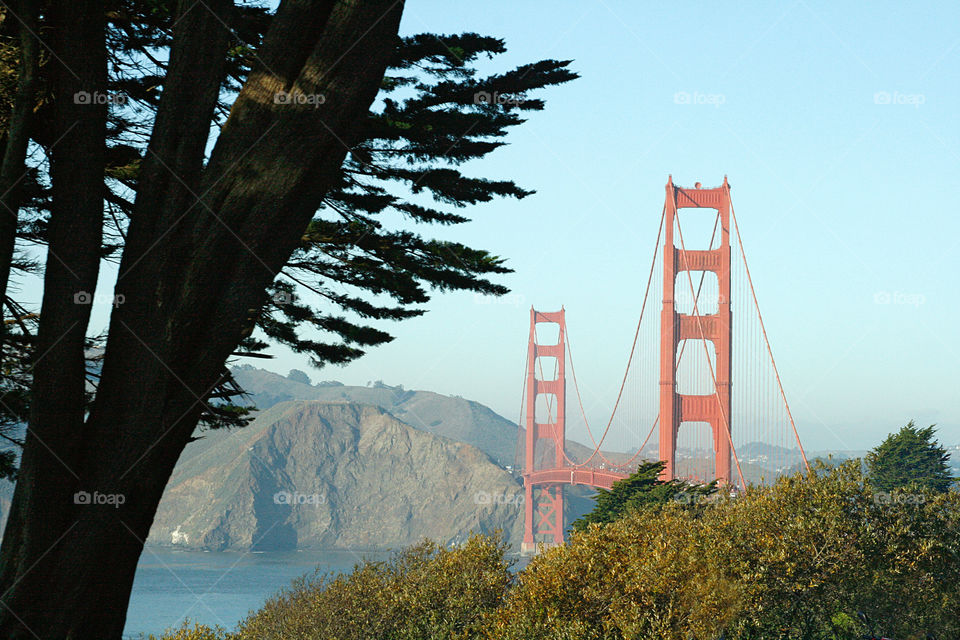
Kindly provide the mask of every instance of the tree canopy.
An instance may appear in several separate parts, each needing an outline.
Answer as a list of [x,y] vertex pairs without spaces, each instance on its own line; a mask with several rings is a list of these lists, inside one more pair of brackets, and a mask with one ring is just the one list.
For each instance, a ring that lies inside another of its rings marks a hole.
[[573,522],[572,527],[575,531],[585,530],[592,524],[607,524],[623,517],[632,512],[653,506],[664,505],[672,501],[687,504],[698,504],[717,491],[716,481],[703,485],[694,485],[680,479],[664,480],[660,477],[667,464],[664,461],[642,462],[629,477],[614,483],[610,490],[598,489],[595,509]]
[[891,434],[879,445],[870,451],[866,457],[870,483],[878,490],[889,491],[900,488],[917,487],[943,492],[948,490],[953,482],[949,467],[949,453],[935,439],[935,424],[919,429],[912,420],[895,434]]
[[[420,34],[397,38],[374,105],[343,143],[349,149],[332,188],[323,194],[316,211],[270,288],[266,304],[254,314],[234,354],[241,357],[259,354],[279,343],[308,356],[314,366],[349,363],[370,348],[393,339],[384,323],[422,315],[431,291],[466,290],[498,296],[508,290],[488,277],[510,272],[503,258],[457,242],[427,239],[413,230],[418,225],[458,225],[469,221],[463,209],[501,197],[525,198],[534,192],[510,182],[466,175],[458,166],[484,157],[503,145],[508,129],[524,122],[523,113],[543,110],[545,103],[530,92],[577,78],[567,61],[543,60],[500,73],[480,75],[477,62],[505,53],[504,40],[475,34]],[[102,106],[109,110],[105,144],[102,260],[117,263],[123,251],[156,116],[167,84],[177,6],[122,3],[108,9],[106,31],[109,66]],[[0,434],[21,445],[19,429],[29,411],[30,361],[39,315],[21,305],[15,284],[26,276],[43,274],[42,261],[34,257],[47,246],[52,203],[49,170],[54,99],[48,82],[32,88],[32,116],[23,123],[32,153],[24,155],[23,171],[13,189],[20,204],[5,258],[10,277],[2,279],[5,295],[2,355],[8,374],[0,384]],[[272,18],[266,7],[255,5],[238,5],[228,9],[230,29],[217,102],[209,123],[219,130],[250,71],[262,63],[258,51]],[[20,91],[17,61],[24,59],[20,24],[5,10],[0,21],[0,98],[12,111]],[[222,383],[210,392],[200,423],[213,428],[246,424],[248,414],[230,401],[240,395],[227,370],[221,371]],[[86,347],[91,354],[101,354],[106,335],[89,335]],[[34,61],[42,80],[50,71],[49,55]],[[97,386],[99,364],[93,360],[88,367],[88,383]],[[4,134],[9,137],[16,122],[4,111]],[[298,98],[323,105],[326,95],[304,96]],[[13,470],[0,459],[0,475]],[[85,300],[92,301],[92,292],[77,291]]]

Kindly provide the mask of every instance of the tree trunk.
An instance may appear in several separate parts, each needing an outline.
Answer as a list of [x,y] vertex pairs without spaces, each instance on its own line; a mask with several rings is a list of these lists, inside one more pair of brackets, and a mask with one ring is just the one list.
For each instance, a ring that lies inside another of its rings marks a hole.
[[[217,382],[225,360],[254,321],[265,300],[265,289],[291,254],[325,192],[335,184],[354,129],[369,110],[394,47],[403,3],[384,0],[282,1],[258,56],[261,65],[251,73],[221,132],[206,169],[199,171],[221,68],[197,63],[223,56],[211,51],[224,42],[223,25],[216,13],[229,9],[226,4],[182,2],[171,57],[171,71],[178,74],[166,84],[143,171],[115,291],[125,301],[113,311],[98,394],[85,423],[74,416],[46,425],[41,411],[30,423],[39,436],[28,440],[2,548],[0,636],[14,638],[120,638],[136,565],[164,487],[199,418],[202,400]],[[325,101],[275,99],[279,91],[306,96],[325,95]],[[69,385],[82,384],[83,375],[71,366]],[[46,290],[41,329],[47,312]]]
[[[79,479],[83,449],[84,388],[85,380],[84,339],[91,311],[90,297],[96,287],[101,239],[102,187],[105,154],[106,106],[95,99],[106,87],[105,29],[102,7],[92,0],[74,0],[49,6],[50,87],[57,100],[54,106],[54,127],[59,142],[50,150],[50,173],[53,196],[43,297],[34,364],[31,410],[20,471],[8,522],[17,523],[5,530],[0,583],[4,588],[5,620],[0,620],[0,635],[11,638],[30,637],[28,628],[49,611],[34,611],[38,588],[49,595],[63,567],[55,559],[74,526],[71,500]],[[15,622],[18,617],[25,621],[24,625]]]

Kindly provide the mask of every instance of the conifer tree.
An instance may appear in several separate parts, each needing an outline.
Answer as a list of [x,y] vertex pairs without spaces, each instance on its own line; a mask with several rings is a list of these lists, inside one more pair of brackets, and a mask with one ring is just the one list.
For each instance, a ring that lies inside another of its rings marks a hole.
[[914,487],[942,492],[947,491],[953,482],[949,468],[949,454],[935,438],[935,424],[919,429],[912,420],[895,434],[891,434],[879,445],[869,452],[866,458],[869,482],[875,489],[888,492],[897,489]]
[[704,485],[694,485],[679,479],[665,481],[660,476],[666,466],[664,461],[641,463],[636,471],[628,477],[613,484],[610,490],[599,489],[595,509],[573,522],[572,528],[576,531],[586,530],[592,522],[603,525],[617,520],[637,510],[665,504],[671,501],[694,505],[717,491],[717,481]]
[[[136,565],[165,484],[196,427],[243,424],[243,409],[230,404],[239,392],[224,369],[228,359],[259,353],[279,343],[309,356],[315,365],[345,363],[391,338],[383,323],[422,314],[432,291],[463,290],[494,294],[506,291],[494,278],[508,270],[503,258],[458,242],[424,238],[417,225],[463,223],[465,208],[498,197],[524,198],[531,193],[508,180],[491,180],[462,173],[462,163],[483,158],[503,144],[504,133],[544,103],[529,93],[576,77],[563,61],[543,61],[482,77],[475,62],[505,51],[502,40],[471,34],[398,36],[403,0],[281,0],[277,9],[226,0],[131,1],[53,0],[43,4],[22,0],[4,8],[0,29],[0,104],[10,106],[0,123],[3,160],[0,177],[18,188],[2,191],[4,224],[0,226],[0,267],[10,271],[3,281],[2,365],[19,373],[2,381],[21,404],[4,406],[0,426],[27,423],[15,490],[0,552],[0,635],[7,638],[120,637]],[[104,260],[118,263],[110,325],[103,336],[89,329],[91,302]],[[42,307],[21,309],[17,285],[30,272],[44,276]],[[84,492],[126,496],[123,503],[105,510],[76,500]]]
[[[544,60],[499,74],[479,76],[477,62],[506,52],[503,39],[466,34],[422,34],[398,38],[374,106],[354,131],[336,186],[328,191],[290,258],[270,286],[266,304],[258,311],[234,353],[235,357],[269,356],[269,346],[280,344],[307,355],[314,366],[349,363],[368,349],[392,340],[387,323],[424,314],[432,291],[467,290],[493,296],[508,292],[489,277],[510,272],[504,259],[460,243],[423,238],[415,229],[424,225],[455,225],[470,221],[463,209],[501,197],[523,198],[535,193],[507,180],[490,180],[463,174],[457,166],[484,157],[501,146],[509,128],[523,123],[523,114],[544,109],[544,102],[530,92],[577,78],[566,61]],[[23,154],[17,189],[16,244],[0,243],[0,264],[8,261],[11,278],[0,281],[4,297],[0,343],[6,374],[0,382],[0,438],[13,448],[0,453],[0,477],[12,476],[29,406],[30,366],[37,329],[37,310],[22,307],[16,285],[25,275],[42,275],[42,263],[30,257],[46,247],[51,204],[48,169],[53,97],[45,84],[36,85],[26,97],[19,96],[18,60],[23,59],[19,22],[6,14],[0,26],[0,126],[7,138],[14,124],[9,114],[19,99],[28,100],[33,117],[28,123],[34,155]],[[169,63],[159,53],[170,49],[175,6],[119,2],[108,9],[107,36],[111,64],[107,80],[109,116],[104,177],[103,260],[117,262],[123,250],[152,126],[164,89]],[[235,95],[257,61],[257,50],[270,23],[270,13],[259,5],[237,5],[231,9],[230,39],[213,126],[221,127]],[[250,408],[227,368],[206,398],[200,424],[207,428],[244,426],[250,419]],[[105,335],[87,337],[87,385],[96,389]],[[41,56],[37,64],[41,78],[49,70],[49,56]],[[389,225],[380,220],[399,218],[405,223]]]

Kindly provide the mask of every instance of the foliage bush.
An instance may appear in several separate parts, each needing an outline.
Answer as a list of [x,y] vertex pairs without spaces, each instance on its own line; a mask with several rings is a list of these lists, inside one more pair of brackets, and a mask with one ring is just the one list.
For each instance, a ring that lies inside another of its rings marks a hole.
[[510,575],[504,556],[506,548],[498,536],[490,537],[474,535],[461,546],[448,549],[427,541],[401,552],[389,561],[366,563],[358,566],[353,573],[296,581],[291,588],[268,600],[264,607],[241,623],[235,640],[295,640],[321,638],[335,640],[377,638],[403,640],[476,637],[483,615],[499,606],[507,591]]
[[[253,640],[466,638],[583,640],[646,639],[668,640],[853,639],[871,631],[899,639],[960,637],[960,493],[923,489],[876,491],[865,479],[859,461],[780,479],[771,487],[752,487],[738,497],[718,496],[705,503],[676,502],[630,510],[624,517],[606,524],[592,523],[572,535],[566,545],[544,550],[512,581],[501,539],[475,536],[461,547],[448,549],[426,542],[402,552],[389,561],[359,565],[352,574],[301,579],[242,622],[235,635],[208,629],[182,629],[162,640]],[[862,613],[877,624],[874,630],[859,622]]]
[[879,631],[895,638],[958,637],[960,630],[960,496],[956,492],[874,493],[863,477],[858,460],[837,468],[784,478],[768,488],[751,488],[737,498],[722,497],[695,510],[672,503],[652,511],[634,511],[606,526],[594,524],[572,537],[567,545],[549,550],[533,560],[485,629],[486,638],[612,639],[616,638],[709,639],[720,637],[746,639],[791,638],[815,639],[858,638],[867,630],[857,621],[860,611],[876,622]]
[[504,605],[486,626],[486,637],[514,639],[529,638],[574,639],[611,638],[686,638],[694,629],[704,637],[711,637],[717,633],[735,605],[738,595],[721,570],[712,564],[714,557],[690,553],[697,545],[700,528],[693,510],[675,503],[664,506],[655,516],[643,511],[633,511],[622,519],[604,526],[593,524],[584,532],[574,534],[567,545],[550,549],[537,556],[519,577],[519,581]]
[[145,636],[141,635],[141,640],[229,640],[233,637],[218,626],[213,628],[197,623],[191,625],[189,620],[185,620],[179,627],[167,630],[162,635],[158,637],[152,634]]

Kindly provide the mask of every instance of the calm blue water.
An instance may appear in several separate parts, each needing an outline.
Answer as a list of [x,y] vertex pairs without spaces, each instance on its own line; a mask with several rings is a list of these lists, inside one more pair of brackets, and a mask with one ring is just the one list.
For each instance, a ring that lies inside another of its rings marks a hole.
[[265,599],[303,574],[311,574],[318,565],[324,571],[349,571],[363,559],[378,560],[388,558],[386,553],[344,551],[340,550],[263,553],[211,553],[148,549],[142,553],[133,588],[124,636],[128,638],[139,638],[141,634],[158,634],[167,628],[179,625],[184,618],[210,625],[217,624],[231,630],[251,610],[259,608]]

